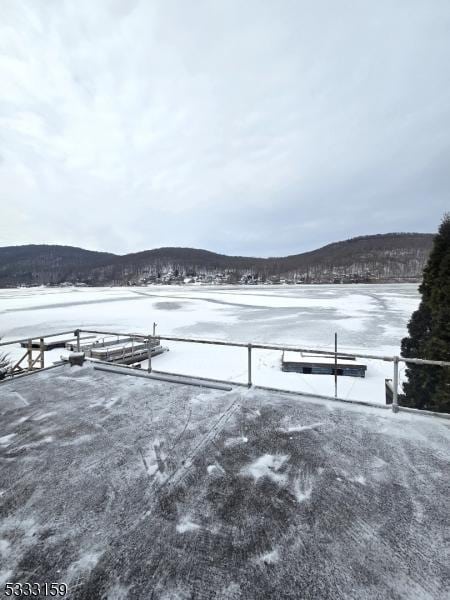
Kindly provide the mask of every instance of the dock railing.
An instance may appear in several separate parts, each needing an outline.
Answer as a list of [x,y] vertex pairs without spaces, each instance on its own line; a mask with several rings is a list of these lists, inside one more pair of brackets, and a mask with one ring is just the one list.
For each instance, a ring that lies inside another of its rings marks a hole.
[[[27,349],[20,359],[14,359],[8,367],[7,374],[11,376],[38,371],[45,368],[45,340],[49,338],[65,335],[74,334],[73,330],[66,331],[12,340],[4,342],[0,341],[0,348],[20,344]],[[33,356],[33,350],[36,349],[36,340],[40,341],[37,349],[37,355]],[[22,366],[23,363],[26,367]]]
[[[81,333],[103,336],[125,336],[148,344],[148,372],[152,373],[152,343],[155,338],[166,341],[243,348],[247,348],[247,384],[227,379],[227,383],[237,385],[245,385],[249,388],[253,387],[252,370],[252,350],[268,350],[305,353],[328,356],[333,356],[345,359],[354,359],[359,358],[393,363],[393,376],[392,381],[393,393],[392,408],[393,412],[398,412],[399,363],[436,366],[444,368],[450,367],[450,362],[398,356],[380,355],[361,353],[351,353],[282,344],[272,344],[257,342],[243,342],[168,335],[155,334],[155,326],[152,334],[146,334],[88,329],[79,329],[0,342],[0,348],[6,346],[26,343],[26,352],[19,361],[14,363],[8,374],[8,379],[44,369],[44,357],[45,339],[60,336],[72,334],[76,340],[77,351],[82,351]],[[348,399],[325,395],[292,390],[292,392],[301,395],[349,402]],[[36,339],[40,341],[39,352],[37,358],[32,356],[33,343]],[[258,386],[257,387],[286,393],[291,390]],[[27,369],[17,369],[27,357]],[[369,402],[351,400],[350,402],[380,406]],[[428,412],[401,407],[402,410],[412,410],[419,413]],[[202,377],[194,375],[200,379],[213,381],[212,378]],[[182,375],[178,373],[166,373],[170,375]]]

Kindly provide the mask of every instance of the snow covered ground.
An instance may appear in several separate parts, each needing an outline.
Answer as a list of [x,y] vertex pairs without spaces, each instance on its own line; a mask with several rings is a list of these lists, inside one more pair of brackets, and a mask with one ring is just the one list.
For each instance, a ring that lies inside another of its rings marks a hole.
[[[416,284],[385,284],[378,285],[263,286],[257,287],[156,286],[143,288],[36,288],[0,290],[0,336],[5,340],[37,335],[82,327],[124,332],[150,333],[154,321],[160,334],[201,337],[249,342],[283,343],[319,349],[333,349],[334,332],[338,332],[338,344],[341,351],[360,352],[381,355],[399,354],[401,338],[405,335],[407,322],[420,301]],[[167,342],[169,352],[155,359],[154,368],[171,372],[242,381],[247,379],[247,358],[245,349]],[[285,373],[280,370],[281,353],[277,351],[253,351],[253,380],[256,384],[321,394],[334,395],[334,380],[332,376]],[[338,381],[338,397],[384,403],[384,377],[392,377],[392,363],[371,360],[365,361],[368,367],[366,379],[340,377]],[[47,362],[59,358],[60,349],[47,353]],[[12,356],[20,356],[21,350],[18,346],[10,351]],[[401,364],[400,379],[405,370]]]

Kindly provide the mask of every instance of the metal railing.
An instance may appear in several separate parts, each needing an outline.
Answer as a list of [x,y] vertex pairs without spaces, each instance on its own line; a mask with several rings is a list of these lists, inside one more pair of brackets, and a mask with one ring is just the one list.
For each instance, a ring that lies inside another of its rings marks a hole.
[[[28,366],[27,371],[37,371],[44,368],[44,342],[46,338],[72,334],[76,340],[76,347],[78,352],[82,351],[81,333],[105,336],[125,336],[134,340],[147,341],[148,372],[152,373],[152,343],[155,339],[174,342],[189,343],[242,348],[247,348],[247,388],[253,387],[252,372],[252,350],[268,350],[306,353],[350,359],[362,358],[393,363],[393,393],[392,410],[396,413],[399,409],[398,401],[399,363],[446,367],[450,367],[450,362],[415,358],[408,358],[400,356],[388,356],[360,353],[349,353],[345,352],[310,348],[281,344],[271,344],[256,342],[249,343],[190,337],[184,337],[169,335],[156,335],[156,324],[153,324],[153,334],[146,334],[85,329],[79,329],[18,339],[0,343],[0,347],[22,343],[27,343],[27,351],[17,365],[28,356]],[[309,393],[291,391],[303,395],[349,402],[348,399]],[[40,353],[35,360],[32,356],[33,340],[40,340]],[[289,390],[274,388],[265,388],[283,392],[289,392]],[[228,380],[230,384],[242,385],[242,382]],[[9,373],[12,377],[16,376],[14,369]],[[358,403],[375,405],[367,402],[349,401]],[[35,365],[39,359],[40,366],[36,368]],[[170,375],[181,375],[176,373],[170,373]]]

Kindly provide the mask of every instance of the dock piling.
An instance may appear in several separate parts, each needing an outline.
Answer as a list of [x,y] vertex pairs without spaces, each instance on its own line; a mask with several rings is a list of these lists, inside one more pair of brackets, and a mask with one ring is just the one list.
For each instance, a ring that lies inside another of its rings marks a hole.
[[335,393],[335,397],[337,400],[337,378],[338,374],[337,359],[337,332],[335,332],[335,351],[334,356],[335,360],[334,369],[334,375]]
[[32,341],[30,338],[28,341],[27,348],[28,368],[29,371],[31,371],[33,367],[32,356]]
[[43,369],[44,367],[44,350],[45,352],[44,338],[40,338],[40,368]]
[[148,361],[148,372],[151,373],[152,371],[151,357],[152,351],[152,347],[151,338],[150,335],[147,341],[147,345]]

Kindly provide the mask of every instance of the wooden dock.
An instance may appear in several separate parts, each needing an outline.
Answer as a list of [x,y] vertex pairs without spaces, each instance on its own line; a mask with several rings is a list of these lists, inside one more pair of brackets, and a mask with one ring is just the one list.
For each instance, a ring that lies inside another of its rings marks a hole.
[[[104,359],[100,359],[108,362],[118,364],[127,365],[141,362],[148,359],[148,351],[146,346],[145,349],[137,350],[135,348],[134,352],[123,353],[119,356],[109,356]],[[151,348],[151,356],[152,358],[161,354],[168,350],[160,345]]]
[[[117,340],[106,340],[99,344],[95,344],[88,348],[81,348],[87,356],[106,362],[122,364],[130,364],[142,361],[148,359],[148,342],[131,338],[126,338]],[[157,356],[166,350],[161,346],[159,338],[153,338],[150,343],[151,351],[151,356]]]

